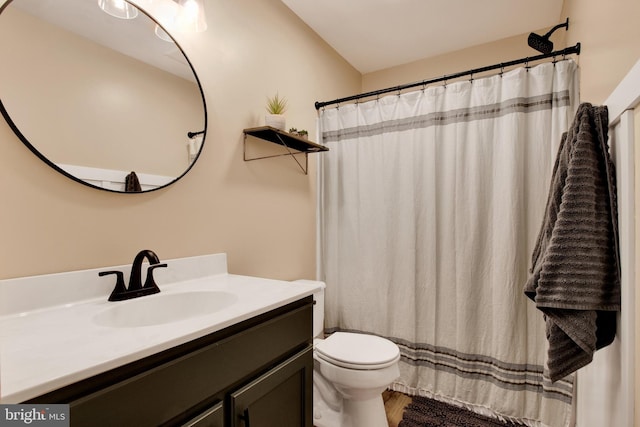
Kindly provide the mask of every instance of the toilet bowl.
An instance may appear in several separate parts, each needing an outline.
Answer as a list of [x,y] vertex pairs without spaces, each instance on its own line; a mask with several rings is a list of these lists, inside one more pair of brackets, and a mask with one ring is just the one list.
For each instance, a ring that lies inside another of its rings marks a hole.
[[336,332],[323,340],[324,304],[324,295],[325,283],[317,282],[321,289],[314,294],[314,368],[313,377],[314,381],[313,392],[314,427],[388,427],[381,393],[400,375],[398,364],[400,353],[396,344],[384,338],[368,334]]

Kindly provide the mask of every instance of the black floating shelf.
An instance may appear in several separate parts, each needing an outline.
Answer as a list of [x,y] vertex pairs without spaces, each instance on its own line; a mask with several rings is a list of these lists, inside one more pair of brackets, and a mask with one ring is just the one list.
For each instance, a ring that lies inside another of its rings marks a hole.
[[[244,134],[244,151],[243,156],[245,161],[257,160],[274,157],[287,156],[291,156],[306,175],[308,172],[308,154],[326,151],[330,151],[328,147],[312,142],[302,138],[269,126],[263,126],[243,130]],[[285,147],[286,153],[268,156],[251,158],[247,157],[247,136],[251,136],[260,139]],[[305,158],[304,165],[297,159],[295,154],[303,153]]]
[[277,144],[282,145],[303,153],[313,153],[317,152],[328,151],[329,148],[302,138],[269,126],[244,129],[244,134],[269,141]]

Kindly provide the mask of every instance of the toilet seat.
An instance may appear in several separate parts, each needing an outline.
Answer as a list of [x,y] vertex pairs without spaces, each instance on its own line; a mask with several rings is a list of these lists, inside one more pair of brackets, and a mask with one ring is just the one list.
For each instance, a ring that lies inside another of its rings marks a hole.
[[315,348],[317,356],[329,363],[345,368],[359,370],[369,370],[382,369],[390,366],[397,362],[400,357],[400,353],[396,344],[384,338],[372,335],[355,333],[337,332],[327,338],[316,343]]

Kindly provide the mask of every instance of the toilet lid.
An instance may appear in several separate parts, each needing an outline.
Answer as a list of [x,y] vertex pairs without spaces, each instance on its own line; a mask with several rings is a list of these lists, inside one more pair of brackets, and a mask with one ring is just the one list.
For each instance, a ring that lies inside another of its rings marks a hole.
[[317,356],[331,363],[343,367],[354,369],[380,369],[391,365],[399,359],[400,355],[399,349],[396,344],[384,338],[372,335],[340,332],[336,332],[324,340],[316,344],[315,348]]

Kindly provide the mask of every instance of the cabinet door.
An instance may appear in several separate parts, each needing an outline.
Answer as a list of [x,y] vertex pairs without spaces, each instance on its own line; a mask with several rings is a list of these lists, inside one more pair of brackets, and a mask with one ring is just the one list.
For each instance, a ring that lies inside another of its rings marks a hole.
[[269,371],[235,392],[231,394],[231,427],[312,427],[312,406],[313,368],[312,347],[309,347]]
[[224,419],[223,404],[224,403],[220,402],[215,405],[198,416],[184,424],[182,427],[224,427]]

